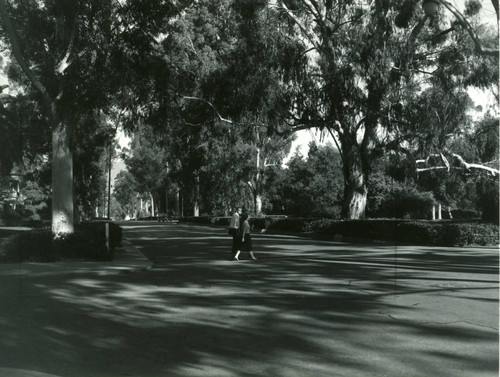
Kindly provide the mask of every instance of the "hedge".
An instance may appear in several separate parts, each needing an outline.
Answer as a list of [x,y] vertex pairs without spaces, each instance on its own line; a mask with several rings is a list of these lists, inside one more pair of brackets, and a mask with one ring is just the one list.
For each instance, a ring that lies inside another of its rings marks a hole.
[[[268,216],[264,217],[251,218],[250,223],[253,230],[265,229],[269,232],[286,233],[296,233],[314,235],[323,238],[333,238],[336,234],[363,240],[378,240],[418,245],[451,246],[470,246],[474,245],[495,246],[499,244],[499,229],[497,225],[478,221],[445,220],[441,221],[393,219],[368,219],[343,221],[339,220],[300,218],[285,218]],[[207,224],[223,226],[229,226],[230,217],[206,217],[185,217],[180,221],[202,224]]]
[[465,246],[476,245],[491,246],[499,244],[499,231],[498,226],[489,223],[473,222],[433,221],[419,220],[380,220],[363,220],[341,221],[333,222],[319,231],[320,236],[330,236],[338,234],[365,239],[391,241],[409,244],[422,245],[447,246]]
[[[230,224],[231,217],[220,217],[200,216],[196,217],[192,216],[180,218],[180,222],[199,224],[206,224],[222,226],[229,226]],[[277,219],[266,217],[251,217],[249,221],[252,228],[258,230],[267,228],[273,221],[277,221]]]
[[109,261],[113,259],[115,249],[121,244],[122,236],[122,229],[116,224],[110,223],[110,247],[109,252],[105,244],[105,222],[92,222],[79,224],[75,226],[75,232],[59,239],[53,240],[50,228],[39,229],[27,231],[20,231],[13,233],[3,235],[4,237],[0,239],[0,263],[41,262],[52,262],[67,258],[76,258],[91,261]]

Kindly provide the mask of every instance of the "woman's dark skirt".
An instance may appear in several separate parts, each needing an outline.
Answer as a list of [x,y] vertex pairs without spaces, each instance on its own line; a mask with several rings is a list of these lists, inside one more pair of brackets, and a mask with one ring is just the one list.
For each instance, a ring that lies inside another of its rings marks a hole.
[[251,235],[248,233],[246,233],[244,239],[244,240],[241,244],[241,251],[253,251]]

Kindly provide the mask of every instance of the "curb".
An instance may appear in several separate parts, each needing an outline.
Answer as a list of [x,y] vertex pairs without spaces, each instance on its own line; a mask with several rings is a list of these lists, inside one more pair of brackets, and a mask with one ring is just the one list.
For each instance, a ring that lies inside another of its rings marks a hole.
[[153,267],[153,263],[141,252],[127,239],[123,238],[121,242],[121,245],[115,253],[114,255],[114,259],[111,263],[112,265],[126,268],[132,270],[147,270]]

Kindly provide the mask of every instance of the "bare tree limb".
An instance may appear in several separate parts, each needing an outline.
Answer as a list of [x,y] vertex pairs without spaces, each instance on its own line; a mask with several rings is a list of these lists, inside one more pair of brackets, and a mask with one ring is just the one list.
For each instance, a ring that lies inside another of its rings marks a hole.
[[[449,2],[445,0],[436,0],[445,7],[459,20],[461,25],[465,28],[467,32],[472,39],[474,43],[477,52],[483,55],[488,56],[494,57],[498,59],[499,55],[499,49],[489,48],[483,47],[481,42],[474,29],[463,15]],[[495,9],[498,17],[498,3]],[[493,4],[496,0],[493,0]]]
[[487,171],[494,176],[500,175],[500,170],[486,166],[483,164],[468,163],[459,155],[451,152],[451,156],[459,163],[459,166],[451,166],[451,165],[443,154],[442,152],[438,154],[433,154],[429,155],[426,159],[420,159],[415,161],[416,165],[421,164],[429,165],[430,159],[433,157],[439,157],[444,165],[432,166],[420,167],[422,168],[417,167],[416,172],[421,172],[433,170],[438,170],[445,169],[449,172],[451,168],[465,168],[466,170],[475,169],[483,170]]
[[182,96],[183,99],[192,100],[196,100],[204,102],[208,104],[214,111],[217,115],[220,120],[228,123],[233,124],[233,121],[229,119],[223,118],[217,110],[215,106],[210,102],[205,99],[199,97],[187,96]]
[[336,146],[342,159],[343,159],[343,152],[341,147],[335,136],[335,135],[331,129],[332,128],[328,128],[328,130],[333,139]]
[[460,163],[460,164],[468,170],[472,168],[478,169],[485,170],[489,172],[493,175],[500,175],[500,171],[497,169],[492,168],[479,164],[468,163],[460,156],[456,154],[452,153],[452,156],[456,158]]

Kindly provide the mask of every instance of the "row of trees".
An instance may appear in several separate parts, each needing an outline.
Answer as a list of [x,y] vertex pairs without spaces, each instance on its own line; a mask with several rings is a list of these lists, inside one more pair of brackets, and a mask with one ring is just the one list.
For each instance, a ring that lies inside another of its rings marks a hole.
[[[330,0],[207,0],[199,2],[150,0],[130,1],[27,0],[13,4],[0,0],[3,42],[11,54],[7,71],[11,84],[10,97],[3,98],[5,123],[10,132],[20,134],[21,152],[2,157],[4,170],[35,155],[50,154],[52,177],[52,217],[54,234],[71,233],[76,209],[94,201],[103,176],[95,171],[108,153],[117,125],[136,136],[127,165],[137,184],[137,192],[158,201],[158,186],[182,195],[196,216],[200,211],[202,197],[211,198],[202,211],[225,210],[250,192],[252,204],[259,213],[265,198],[267,170],[280,164],[289,149],[295,131],[312,127],[333,136],[342,166],[342,217],[351,218],[365,217],[370,181],[381,157],[388,155],[421,175],[440,168],[480,169],[498,175],[496,161],[488,166],[478,153],[466,155],[454,149],[456,142],[475,133],[467,111],[472,104],[466,90],[471,87],[492,91],[498,97],[498,33],[481,24],[479,0],[468,0],[462,13],[443,0],[440,12],[432,18],[423,14],[419,0],[394,1]],[[157,173],[150,177],[138,161],[149,158],[152,164],[146,167]],[[30,136],[33,129],[40,137]]]

